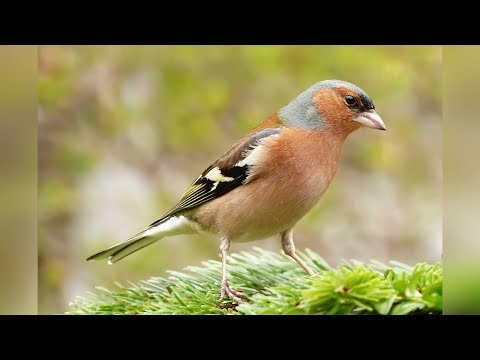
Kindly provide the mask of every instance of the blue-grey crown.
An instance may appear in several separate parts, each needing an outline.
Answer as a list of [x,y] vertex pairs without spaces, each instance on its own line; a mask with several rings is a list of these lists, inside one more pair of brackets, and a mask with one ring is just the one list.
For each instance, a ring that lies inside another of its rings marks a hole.
[[340,80],[326,80],[317,83],[308,88],[287,105],[278,112],[280,118],[288,127],[298,127],[308,129],[323,128],[325,125],[313,102],[314,95],[322,88],[330,88],[343,87],[348,88],[359,94],[360,97],[371,104],[373,108],[373,103],[365,92],[357,86],[348,82]]

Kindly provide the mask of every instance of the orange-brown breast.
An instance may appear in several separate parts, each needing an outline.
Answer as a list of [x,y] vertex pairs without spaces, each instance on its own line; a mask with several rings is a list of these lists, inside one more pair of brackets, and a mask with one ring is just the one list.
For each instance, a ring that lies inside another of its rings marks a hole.
[[337,169],[341,156],[343,138],[333,136],[327,131],[307,131],[302,129],[284,128],[280,135],[267,138],[261,144],[266,148],[258,164],[252,169],[256,175],[252,181],[235,189],[220,197],[198,207],[193,214],[205,229],[234,241],[250,241],[265,238],[284,231],[294,226],[318,201],[330,183]]

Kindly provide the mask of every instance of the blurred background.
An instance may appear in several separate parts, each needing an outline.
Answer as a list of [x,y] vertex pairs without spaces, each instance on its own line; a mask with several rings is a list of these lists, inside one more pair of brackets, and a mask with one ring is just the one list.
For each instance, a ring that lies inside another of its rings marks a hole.
[[[388,128],[387,132],[362,129],[350,135],[345,144],[343,159],[337,175],[322,200],[295,228],[297,249],[309,248],[319,253],[333,266],[343,259],[400,261],[410,264],[422,261],[434,262],[440,260],[442,252],[442,150],[441,146],[442,50],[440,46],[53,46],[42,46],[38,54],[38,119],[39,313],[60,313],[69,310],[68,304],[75,296],[82,295],[100,285],[112,288],[115,280],[124,284],[155,276],[165,276],[167,269],[177,270],[210,259],[219,259],[217,238],[205,236],[181,236],[165,239],[111,266],[103,262],[85,263],[86,257],[126,239],[160,217],[174,205],[194,179],[235,141],[261,120],[275,112],[312,84],[325,79],[342,79],[358,85],[370,95]],[[231,253],[258,246],[280,252],[279,239],[269,239],[256,242],[232,245]]]
[[35,314],[37,310],[37,165],[37,46],[0,45],[0,200],[0,314]]

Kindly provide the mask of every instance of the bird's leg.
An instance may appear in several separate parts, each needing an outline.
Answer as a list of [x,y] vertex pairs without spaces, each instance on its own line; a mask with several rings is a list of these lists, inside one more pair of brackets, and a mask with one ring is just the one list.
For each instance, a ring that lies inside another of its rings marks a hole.
[[298,257],[295,252],[295,246],[293,240],[293,229],[290,229],[281,234],[282,240],[282,246],[285,254],[291,257],[305,270],[308,275],[314,275],[314,273],[305,263],[305,262]]
[[231,289],[228,284],[227,277],[227,271],[226,266],[227,254],[230,244],[229,239],[223,239],[221,243],[220,248],[222,259],[222,273],[221,290],[220,288],[221,294],[219,302],[220,304],[226,295],[239,304],[239,305],[244,302],[240,298],[248,299],[247,295],[242,292]]

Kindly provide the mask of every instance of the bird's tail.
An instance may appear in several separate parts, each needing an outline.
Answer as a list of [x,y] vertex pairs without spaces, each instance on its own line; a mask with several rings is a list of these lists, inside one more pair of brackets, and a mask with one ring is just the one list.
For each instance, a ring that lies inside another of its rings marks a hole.
[[174,235],[192,233],[192,227],[188,224],[190,221],[184,217],[171,216],[153,226],[151,226],[127,240],[121,243],[89,257],[87,261],[99,260],[104,259],[108,259],[108,263],[112,264],[137,251],[159,240],[164,237]]

